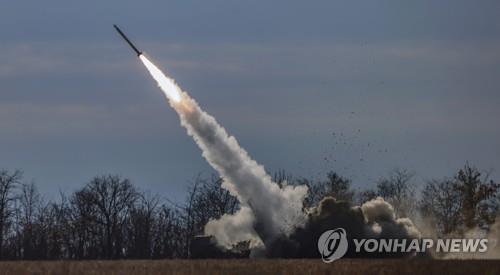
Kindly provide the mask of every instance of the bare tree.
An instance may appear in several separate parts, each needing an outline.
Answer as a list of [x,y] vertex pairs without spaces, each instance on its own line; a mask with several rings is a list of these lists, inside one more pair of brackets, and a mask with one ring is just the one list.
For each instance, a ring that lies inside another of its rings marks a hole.
[[37,253],[37,237],[40,237],[40,227],[41,225],[38,220],[44,213],[38,213],[38,211],[43,211],[41,195],[38,192],[34,183],[22,184],[18,198],[20,205],[20,224],[22,229],[21,233],[22,239],[22,244],[23,258],[30,260],[41,257]]
[[152,258],[153,238],[153,229],[159,202],[158,196],[153,196],[143,193],[139,195],[139,201],[131,209],[129,215],[127,229],[127,243],[128,241],[127,257],[136,258]]
[[19,184],[22,177],[22,172],[18,170],[11,173],[6,170],[0,170],[0,259],[4,258],[3,257],[3,248],[6,234],[9,228],[9,224],[13,211],[11,206],[15,198],[14,197],[13,190],[16,185]]
[[186,245],[188,245],[187,237],[185,233],[186,229],[186,225],[184,222],[184,213],[177,207],[171,207],[163,204],[159,209],[153,229],[153,235],[152,258],[158,259],[159,258],[184,258],[188,257]]
[[341,176],[335,172],[331,171],[327,175],[327,179],[322,181],[316,181],[305,179],[301,179],[297,180],[297,184],[305,184],[308,188],[308,195],[305,200],[304,204],[307,208],[315,205],[322,199],[326,196],[331,196],[339,200],[347,201],[352,202],[354,198],[355,192],[351,187],[352,183],[350,179]]
[[67,204],[67,199],[62,195],[60,203],[50,202],[46,204],[41,204],[39,212],[40,218],[40,224],[42,225],[44,237],[46,244],[45,252],[46,254],[46,259],[56,260],[69,257],[70,234],[70,227],[68,223],[70,214],[69,213],[69,208]]
[[93,202],[94,200],[93,195],[87,188],[74,192],[68,203],[68,216],[66,222],[66,228],[69,232],[67,240],[69,257],[76,259],[85,259],[103,257],[101,252],[103,244],[101,244],[104,233],[102,230],[102,225],[98,223],[98,211],[97,207]]
[[84,189],[80,191],[81,195],[84,199],[95,211],[96,223],[102,226],[104,238],[100,240],[104,248],[104,256],[107,258],[118,258],[122,256],[123,233],[122,228],[127,219],[129,212],[133,206],[137,199],[138,195],[129,180],[120,178],[119,176],[111,175],[104,175],[106,176],[95,177]]
[[341,176],[334,172],[329,172],[327,175],[327,180],[325,184],[327,188],[326,195],[334,197],[340,200],[349,201],[347,202],[352,202],[355,192],[351,188],[352,183],[351,180]]
[[487,204],[487,201],[496,195],[499,189],[500,185],[489,179],[488,174],[483,178],[480,171],[467,163],[462,169],[460,169],[454,179],[454,188],[460,193],[462,202],[462,210],[465,227],[470,229],[476,226],[487,226],[491,221],[485,218],[489,216],[488,214],[489,208]]
[[395,212],[398,217],[413,217],[415,214],[417,202],[414,195],[415,190],[412,181],[414,174],[404,169],[395,169],[386,177],[380,179],[377,183],[377,195],[383,198],[390,203],[391,203],[394,208]]
[[419,203],[419,208],[423,217],[429,219],[434,226],[439,237],[440,236],[447,235],[458,231],[462,223],[462,202],[460,194],[455,188],[455,184],[453,180],[444,178],[443,180],[431,180],[426,183],[423,189],[421,199]]

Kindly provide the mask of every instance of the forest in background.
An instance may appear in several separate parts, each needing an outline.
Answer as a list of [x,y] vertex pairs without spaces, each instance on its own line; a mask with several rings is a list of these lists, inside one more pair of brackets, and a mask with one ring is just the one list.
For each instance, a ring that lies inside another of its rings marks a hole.
[[[192,182],[182,203],[174,203],[156,194],[141,190],[128,179],[118,175],[106,175],[96,176],[81,188],[69,194],[61,193],[57,201],[46,201],[39,192],[35,183],[24,182],[22,171],[0,170],[0,260],[111,259],[146,259],[191,258],[191,243],[196,236],[203,234],[205,224],[211,219],[236,212],[239,208],[239,201],[220,185],[224,180],[215,175],[206,178],[198,177]],[[375,182],[372,189],[357,189],[352,186],[351,180],[331,170],[322,181],[291,176],[285,171],[274,172],[273,180],[280,185],[307,185],[310,191],[304,202],[304,209],[315,206],[322,198],[329,196],[358,205],[380,196],[394,207],[397,217],[410,217],[424,233],[435,237],[461,237],[469,230],[477,229],[487,232],[500,214],[500,185],[479,169],[467,163],[454,174],[440,179],[434,179],[421,183],[416,182],[415,174],[405,169],[395,169]]]

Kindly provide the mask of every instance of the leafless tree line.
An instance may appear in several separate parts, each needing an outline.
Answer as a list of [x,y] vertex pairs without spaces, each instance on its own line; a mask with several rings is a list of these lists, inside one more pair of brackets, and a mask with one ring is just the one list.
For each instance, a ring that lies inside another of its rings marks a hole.
[[[194,237],[203,233],[204,226],[209,220],[238,210],[239,206],[237,199],[220,186],[224,180],[214,175],[208,178],[198,177],[191,184],[183,203],[176,203],[137,189],[129,180],[116,175],[106,175],[95,177],[82,188],[69,195],[62,194],[57,202],[44,200],[34,183],[24,183],[21,171],[0,170],[0,259],[129,259],[190,258],[190,247]],[[449,178],[430,180],[423,184],[421,191],[417,191],[414,174],[405,170],[397,169],[377,181],[374,189],[362,190],[353,189],[351,180],[330,171],[324,180],[312,180],[304,178],[295,178],[283,171],[274,174],[274,180],[280,184],[306,184],[309,188],[309,194],[304,203],[304,207],[315,206],[323,197],[328,196],[358,204],[379,196],[392,203],[398,216],[424,217],[440,236],[463,233],[472,228],[488,229],[500,212],[500,186],[471,165],[467,164]]]
[[185,258],[189,256],[190,242],[195,235],[203,233],[203,226],[211,218],[216,218],[225,213],[234,212],[237,207],[237,200],[220,187],[221,179],[214,177],[207,179],[198,178],[190,187],[186,204],[179,205],[163,200],[159,196],[140,191],[127,179],[114,175],[107,175],[95,177],[81,189],[69,195],[61,194],[59,202],[45,201],[39,193],[35,184],[22,182],[22,173],[18,171],[11,172],[3,170],[0,175],[0,259],[68,259],[177,258]]

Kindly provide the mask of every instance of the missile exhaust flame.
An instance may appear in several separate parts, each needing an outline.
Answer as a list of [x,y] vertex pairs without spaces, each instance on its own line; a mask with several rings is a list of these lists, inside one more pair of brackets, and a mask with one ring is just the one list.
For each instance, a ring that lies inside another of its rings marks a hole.
[[139,57],[151,75],[156,81],[158,85],[165,94],[167,98],[174,101],[174,103],[179,103],[181,100],[181,90],[172,78],[166,77],[161,70],[142,54],[140,54]]

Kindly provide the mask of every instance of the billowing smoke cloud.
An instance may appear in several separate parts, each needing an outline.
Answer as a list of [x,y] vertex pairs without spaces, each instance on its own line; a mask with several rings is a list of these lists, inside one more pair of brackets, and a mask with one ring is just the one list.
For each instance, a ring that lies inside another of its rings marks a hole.
[[210,220],[205,227],[205,232],[207,235],[214,236],[220,246],[226,249],[231,249],[234,244],[246,241],[250,241],[250,248],[263,247],[263,243],[254,229],[255,219],[252,211],[248,206],[243,206],[238,212],[233,215],[224,214],[219,220]]
[[317,248],[317,241],[322,233],[328,230],[338,228],[343,228],[346,230],[349,243],[349,249],[345,257],[388,257],[392,256],[396,257],[405,256],[404,254],[398,253],[390,255],[386,253],[381,254],[371,253],[368,255],[353,252],[354,245],[351,239],[365,239],[369,238],[380,239],[411,239],[420,238],[420,234],[418,230],[410,220],[406,218],[397,219],[392,206],[381,198],[377,198],[367,202],[360,206],[351,206],[349,202],[339,201],[332,197],[325,197],[320,202],[318,206],[309,209],[308,218],[304,226],[299,228],[288,237],[284,237],[274,242],[267,250],[268,256],[273,257],[314,258],[319,256]]
[[226,189],[240,201],[241,209],[234,215],[225,215],[221,219],[210,221],[206,229],[207,233],[213,234],[220,245],[228,247],[234,242],[246,239],[260,239],[266,244],[271,242],[279,236],[288,235],[298,226],[302,225],[305,221],[305,215],[302,210],[302,202],[307,193],[307,186],[287,186],[280,188],[257,162],[250,158],[247,152],[241,148],[234,137],[228,135],[224,128],[220,126],[214,118],[203,111],[187,93],[182,91],[173,79],[167,77],[152,63],[141,54],[140,58],[169,100],[170,105],[177,111],[182,125],[193,138],[202,151],[202,155],[213,168],[217,170],[220,175],[224,180],[222,187]]
[[364,216],[366,224],[371,228],[366,232],[376,238],[382,238],[413,239],[420,238],[421,236],[420,232],[409,218],[396,218],[395,212],[393,206],[379,197],[375,199],[367,202],[361,206],[361,210]]

